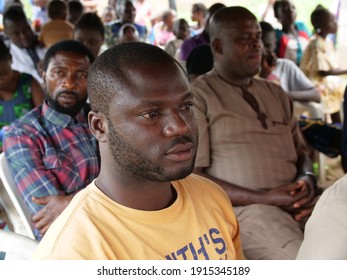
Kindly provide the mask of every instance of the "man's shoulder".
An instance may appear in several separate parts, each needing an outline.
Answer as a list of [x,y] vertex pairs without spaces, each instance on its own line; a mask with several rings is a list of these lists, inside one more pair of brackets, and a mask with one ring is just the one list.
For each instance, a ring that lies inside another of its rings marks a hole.
[[106,32],[110,30],[110,32],[111,30],[113,34],[114,32],[114,35],[118,35],[118,33],[121,27],[122,23],[118,20],[114,21],[113,21],[107,24],[105,24],[105,26]]
[[214,69],[211,70],[203,74],[198,76],[191,84],[192,87],[198,87],[200,86],[209,84],[211,81],[216,80],[216,81],[219,80],[218,76],[214,70]]
[[137,23],[133,23],[135,27],[136,27],[140,34],[141,36],[146,30],[146,26],[141,25]]
[[38,106],[27,113],[23,116],[13,122],[9,127],[9,131],[23,131],[27,130],[31,127],[34,131],[37,129],[37,125],[42,117],[42,106]]
[[276,61],[276,66],[279,65],[284,65],[290,67],[294,66],[293,65],[297,66],[296,65],[292,60],[285,58],[277,58]]
[[196,174],[193,173],[191,174],[185,178],[180,180],[183,186],[189,189],[192,189],[200,194],[208,193],[211,194],[211,192],[221,193],[225,197],[225,193],[223,189],[218,185],[212,181],[206,178]]
[[271,92],[280,93],[284,93],[284,92],[281,86],[278,84],[259,77],[254,77],[252,83],[253,81],[253,85],[256,89],[260,90],[260,89],[264,91],[264,88],[268,89]]
[[113,21],[105,25],[111,27],[112,29],[116,28],[120,28],[122,24],[120,20],[117,20]]
[[197,46],[203,44],[208,44],[208,43],[207,39],[203,36],[203,33],[201,33],[189,38],[188,38],[184,40],[182,45]]
[[344,204],[347,209],[347,190],[346,186],[347,182],[347,175],[345,175],[337,181],[331,186],[326,189],[323,193],[320,199],[322,204],[324,205],[332,203],[340,203]]

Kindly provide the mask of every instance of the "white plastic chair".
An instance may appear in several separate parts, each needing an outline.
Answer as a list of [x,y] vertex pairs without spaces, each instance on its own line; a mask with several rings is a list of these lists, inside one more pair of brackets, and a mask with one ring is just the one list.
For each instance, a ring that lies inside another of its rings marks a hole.
[[0,187],[0,201],[6,213],[15,233],[34,239],[33,227],[31,221],[31,215],[21,196],[18,191],[7,165],[6,159],[4,153],[0,153],[0,180],[1,178]]
[[38,241],[32,239],[13,232],[5,231],[0,229],[0,260],[30,260],[38,244]]

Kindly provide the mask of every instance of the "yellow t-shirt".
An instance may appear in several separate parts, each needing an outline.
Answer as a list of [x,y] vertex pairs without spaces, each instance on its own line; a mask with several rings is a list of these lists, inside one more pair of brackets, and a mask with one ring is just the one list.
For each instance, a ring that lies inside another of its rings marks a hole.
[[144,211],[132,209],[121,205],[110,199],[97,188],[94,182],[75,196],[71,203],[52,225],[40,243],[34,255],[34,259],[108,259],[141,260],[150,259],[154,260],[213,259],[244,259],[240,241],[239,227],[230,202],[224,191],[212,182],[196,175],[191,175],[186,178],[172,183],[177,192],[177,199],[170,207],[156,211]]

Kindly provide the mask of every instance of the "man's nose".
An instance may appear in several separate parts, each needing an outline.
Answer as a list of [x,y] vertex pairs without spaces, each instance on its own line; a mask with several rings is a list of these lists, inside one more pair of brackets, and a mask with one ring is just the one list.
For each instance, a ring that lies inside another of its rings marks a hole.
[[63,79],[63,85],[68,88],[72,88],[73,87],[75,83],[75,79],[74,79],[73,75],[72,75],[69,73],[67,73]]
[[263,43],[261,39],[261,38],[254,37],[251,41],[250,44],[252,48],[263,48]]
[[165,123],[163,131],[164,135],[168,137],[172,137],[186,135],[189,131],[189,126],[185,119],[183,118],[179,112],[175,112],[166,117]]

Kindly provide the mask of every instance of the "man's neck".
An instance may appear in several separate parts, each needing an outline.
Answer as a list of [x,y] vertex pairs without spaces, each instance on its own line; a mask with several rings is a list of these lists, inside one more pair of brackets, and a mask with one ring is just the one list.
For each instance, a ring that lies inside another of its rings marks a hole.
[[149,183],[141,182],[140,181],[135,183],[128,180],[120,181],[118,176],[117,181],[116,181],[109,176],[104,176],[101,168],[101,172],[95,182],[96,186],[107,196],[114,201],[126,207],[144,211],[155,211],[167,208],[168,207],[173,204],[177,196],[176,190],[172,187],[170,182],[153,182]]
[[295,24],[296,23],[288,23],[290,24],[283,25],[282,29],[283,31],[284,32],[288,34],[292,34],[295,35],[297,34],[297,30]]
[[219,70],[217,66],[216,68],[216,71],[218,75],[220,78],[221,79],[227,83],[232,85],[235,86],[242,87],[246,87],[250,85],[253,77],[245,77],[235,76],[229,75],[224,72]]

